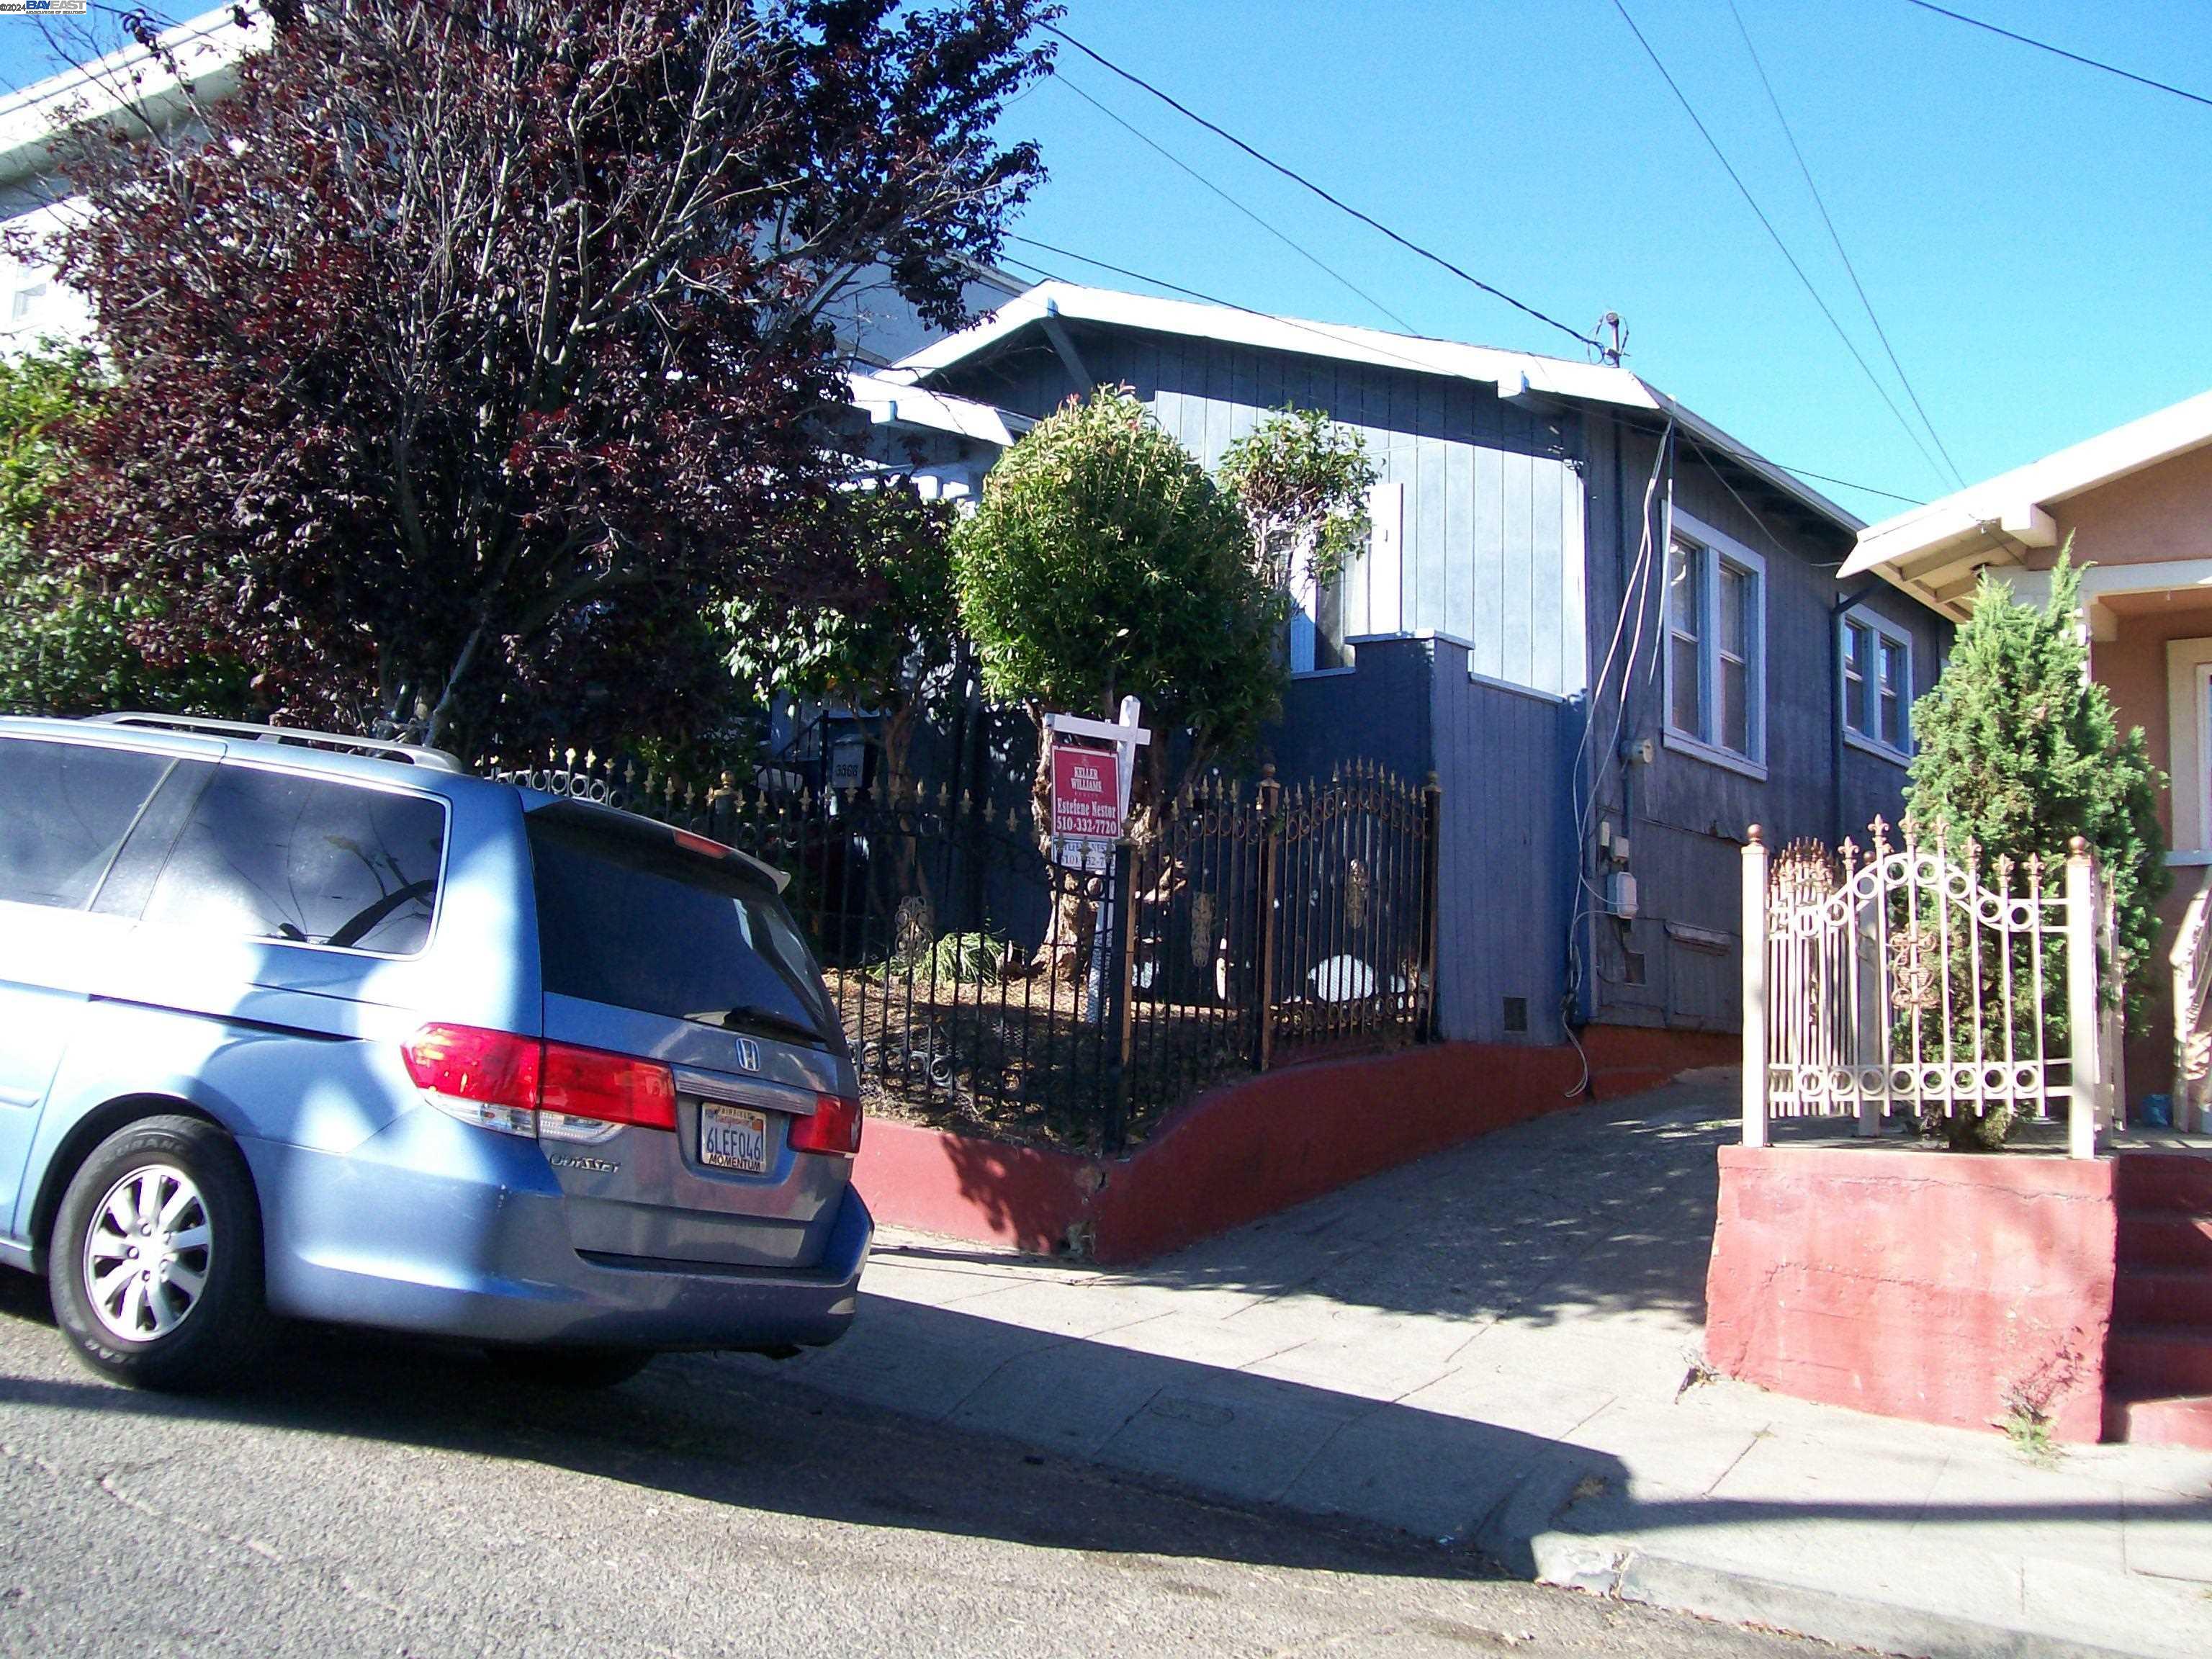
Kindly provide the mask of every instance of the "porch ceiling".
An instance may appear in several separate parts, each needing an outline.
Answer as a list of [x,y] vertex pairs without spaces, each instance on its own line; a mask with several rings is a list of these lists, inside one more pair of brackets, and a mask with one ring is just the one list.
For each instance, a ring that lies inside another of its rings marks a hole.
[[2155,592],[2116,592],[2103,597],[2099,603],[2124,623],[2142,617],[2163,623],[2203,619],[2209,633],[2212,633],[2212,594],[2192,589],[2169,589]]

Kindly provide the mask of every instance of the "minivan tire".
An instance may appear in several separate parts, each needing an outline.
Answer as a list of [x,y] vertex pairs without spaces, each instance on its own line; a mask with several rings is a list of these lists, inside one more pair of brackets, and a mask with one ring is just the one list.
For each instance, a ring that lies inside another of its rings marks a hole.
[[[161,1115],[134,1121],[106,1137],[81,1164],[65,1190],[50,1238],[46,1265],[56,1318],[81,1358],[97,1373],[128,1386],[175,1392],[210,1390],[232,1381],[259,1355],[269,1339],[261,1219],[250,1173],[234,1140],[210,1121],[179,1115]],[[141,1249],[148,1264],[135,1289],[128,1283]],[[125,1281],[100,1306],[99,1280]],[[136,1215],[137,1225],[125,1225],[120,1217]]]

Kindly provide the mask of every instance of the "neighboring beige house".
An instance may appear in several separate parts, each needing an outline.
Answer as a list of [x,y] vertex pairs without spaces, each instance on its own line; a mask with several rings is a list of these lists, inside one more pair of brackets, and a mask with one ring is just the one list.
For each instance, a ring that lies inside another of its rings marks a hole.
[[[2123,726],[2141,726],[2152,758],[2172,779],[2160,813],[2176,883],[2162,909],[2161,951],[2182,938],[2174,995],[2186,1005],[2181,1024],[2195,1036],[2203,1026],[2208,935],[2202,925],[2212,872],[2212,391],[1864,530],[1842,574],[1875,573],[1961,621],[1984,570],[2028,599],[2047,597],[2050,569],[2070,538],[2075,563],[2085,566],[2081,594],[2094,678],[2109,689]],[[2160,996],[2144,1027],[2129,1034],[2126,1077],[2130,1101],[2175,1090],[2174,999]],[[2198,1040],[2191,1080],[2201,1096],[2206,1043]]]

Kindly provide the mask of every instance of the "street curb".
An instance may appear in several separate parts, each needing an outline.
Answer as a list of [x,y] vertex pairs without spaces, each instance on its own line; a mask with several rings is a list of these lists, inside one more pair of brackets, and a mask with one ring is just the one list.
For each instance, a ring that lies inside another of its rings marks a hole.
[[2141,1655],[1865,1598],[1853,1597],[1750,1573],[1650,1554],[1622,1540],[1553,1530],[1537,1534],[1526,1543],[1536,1581],[1734,1624],[1769,1626],[1837,1644],[1925,1659],[2141,1659]]

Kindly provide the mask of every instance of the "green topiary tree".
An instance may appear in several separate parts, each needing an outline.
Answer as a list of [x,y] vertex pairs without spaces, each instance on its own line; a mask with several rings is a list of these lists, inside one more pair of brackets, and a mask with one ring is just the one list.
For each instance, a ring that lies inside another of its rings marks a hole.
[[[2054,871],[2062,866],[2073,837],[2083,837],[2094,851],[2116,904],[2121,971],[2131,1013],[2140,1012],[2155,971],[2156,905],[2170,885],[2155,806],[2166,779],[2150,762],[2140,727],[2121,733],[2107,689],[2092,681],[2077,619],[2079,573],[2070,561],[2070,544],[2054,570],[2049,602],[2042,608],[2022,603],[1985,575],[1938,684],[1913,707],[1916,754],[1910,771],[1909,809],[1925,836],[1941,826],[1954,847],[1972,837],[1989,862],[2003,854],[2021,864],[2033,854]],[[1954,1144],[1990,1145],[2002,1140],[2010,1122],[1979,1123],[1964,1115],[1952,1121]]]
[[[1138,696],[1159,739],[1149,746],[1133,799],[1135,833],[1171,794],[1176,747],[1170,734],[1186,734],[1185,765],[1249,748],[1279,708],[1285,672],[1279,647],[1286,613],[1283,592],[1258,569],[1249,530],[1237,506],[1126,388],[1105,388],[1038,422],[992,469],[976,511],[954,531],[956,586],[961,617],[975,646],[986,691],[1026,708],[1039,724],[1048,709],[1112,717],[1122,696]],[[1049,774],[1041,729],[1036,795],[1048,796]]]

